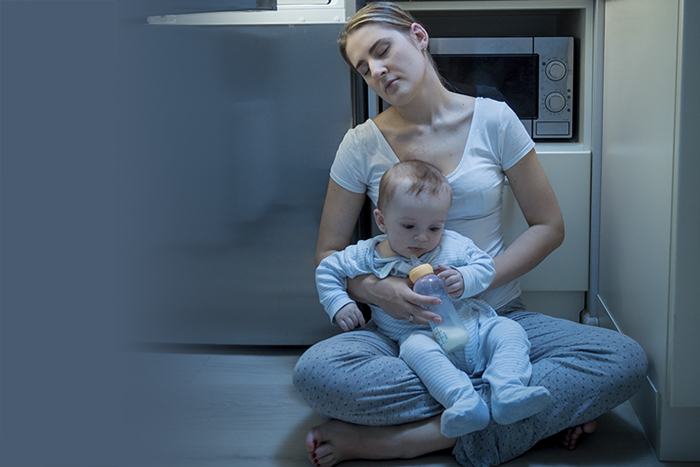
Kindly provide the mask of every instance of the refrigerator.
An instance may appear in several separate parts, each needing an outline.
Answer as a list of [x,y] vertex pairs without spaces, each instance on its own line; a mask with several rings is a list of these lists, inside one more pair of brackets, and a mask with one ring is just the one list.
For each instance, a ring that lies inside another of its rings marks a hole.
[[[233,345],[308,345],[338,332],[318,302],[314,279],[314,251],[330,166],[343,135],[352,126],[351,73],[338,52],[337,39],[343,27],[335,7],[329,19],[313,16],[314,8],[303,10],[304,22],[280,4],[276,9],[233,11],[237,3],[217,1],[207,2],[121,2],[117,23],[118,241],[120,253],[120,329],[125,342]],[[215,18],[228,17],[225,26],[211,20],[211,11]],[[252,7],[238,2],[244,10]]]

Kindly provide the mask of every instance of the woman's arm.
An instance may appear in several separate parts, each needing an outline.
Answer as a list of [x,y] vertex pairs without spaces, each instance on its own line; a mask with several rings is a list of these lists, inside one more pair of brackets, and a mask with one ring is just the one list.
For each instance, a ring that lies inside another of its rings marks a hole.
[[[408,279],[391,277],[381,280],[372,274],[361,276],[348,280],[348,293],[353,300],[375,304],[396,319],[407,319],[410,315],[414,315],[414,323],[427,324],[429,320],[440,320],[439,316],[421,307],[438,304],[440,299],[423,296],[412,291]],[[347,247],[351,242],[353,231],[365,200],[365,194],[359,194],[348,191],[330,179],[320,225],[315,260],[317,265],[326,257]]]
[[523,275],[533,269],[563,242],[565,233],[564,222],[555,194],[534,149],[511,168],[506,171],[510,186],[529,227],[501,254],[495,257],[496,275],[489,289],[499,287]]
[[330,178],[321,219],[315,257],[316,267],[326,257],[345,248],[350,244],[353,232],[363,206],[366,195],[351,192],[343,188]]

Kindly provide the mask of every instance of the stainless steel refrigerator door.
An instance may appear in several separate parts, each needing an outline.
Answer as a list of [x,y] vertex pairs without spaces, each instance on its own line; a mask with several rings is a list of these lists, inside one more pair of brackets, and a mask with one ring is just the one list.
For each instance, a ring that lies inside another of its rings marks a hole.
[[337,332],[318,302],[314,281],[314,250],[330,165],[340,140],[351,125],[350,72],[337,51],[336,41],[343,25],[200,27],[156,27],[145,23],[146,11],[127,5],[119,27],[119,217],[122,258],[122,336],[126,341],[210,344],[256,344],[267,345],[310,344]]

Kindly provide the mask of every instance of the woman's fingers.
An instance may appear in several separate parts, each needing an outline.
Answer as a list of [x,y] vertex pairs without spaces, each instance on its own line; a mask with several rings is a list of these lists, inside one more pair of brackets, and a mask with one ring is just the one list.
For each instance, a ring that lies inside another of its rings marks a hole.
[[441,322],[440,316],[426,309],[428,307],[440,304],[440,298],[422,295],[415,292],[411,289],[409,279],[398,278],[390,276],[380,281],[378,289],[381,288],[381,292],[378,296],[377,305],[385,312],[395,319],[402,320],[406,320],[413,316],[413,322],[419,324],[427,324],[431,321],[438,323]]
[[407,311],[414,317],[413,322],[417,324],[429,324],[431,321],[439,324],[442,320],[439,315],[426,309],[426,307],[432,306],[440,304],[440,298],[425,296],[412,292],[413,295],[407,303]]
[[423,310],[413,315],[414,317],[413,322],[417,324],[426,325],[432,322],[439,324],[442,320],[440,316],[434,313],[430,312],[426,310]]

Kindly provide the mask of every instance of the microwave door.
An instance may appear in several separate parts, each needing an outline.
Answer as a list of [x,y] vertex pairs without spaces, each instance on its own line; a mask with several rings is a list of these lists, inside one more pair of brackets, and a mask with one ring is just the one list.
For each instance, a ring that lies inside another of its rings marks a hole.
[[[341,24],[347,21],[345,0],[276,0],[254,0],[262,6],[242,11],[238,8],[219,11],[189,12],[177,14],[168,14],[148,16],[147,20],[149,24],[158,25],[206,26],[261,25],[284,25]],[[277,4],[273,7],[270,6],[270,2]],[[223,3],[223,0],[218,0],[217,3]]]

